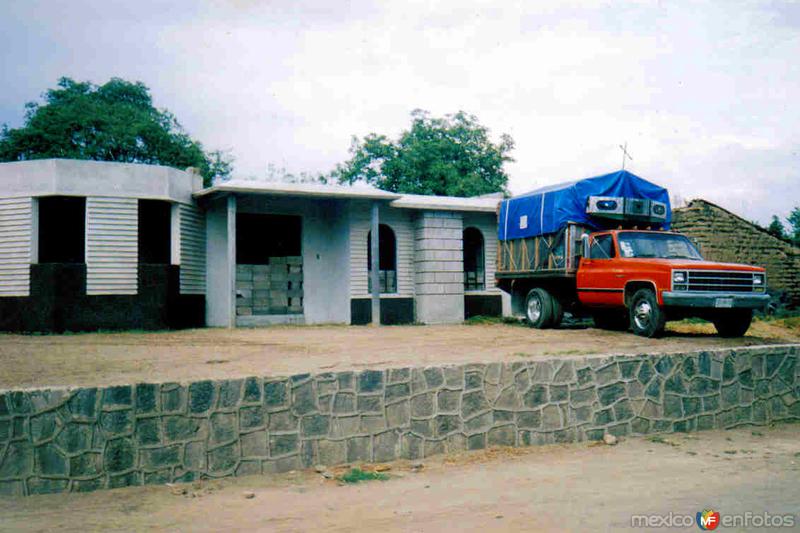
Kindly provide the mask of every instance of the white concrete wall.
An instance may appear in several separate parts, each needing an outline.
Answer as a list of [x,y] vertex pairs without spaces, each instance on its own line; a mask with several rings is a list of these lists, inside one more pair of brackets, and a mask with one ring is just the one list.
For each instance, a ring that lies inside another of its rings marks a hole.
[[304,287],[304,315],[306,324],[329,323],[350,323],[349,280],[349,225],[345,202],[325,202],[315,210],[309,209],[307,215],[303,217],[303,265]]
[[[341,200],[324,200],[251,195],[240,198],[239,212],[281,215],[300,216],[302,220],[301,224],[303,268],[303,320],[305,324],[336,323],[350,323],[349,280],[350,257],[348,202]],[[249,325],[261,317],[247,317],[246,321]],[[266,314],[263,323],[271,322]]]
[[484,250],[485,290],[481,291],[469,291],[468,294],[499,294],[503,292],[495,286],[496,261],[497,251],[497,232],[496,215],[485,213],[464,213],[463,218],[463,228],[473,227],[480,231],[484,240]]
[[472,295],[500,295],[501,299],[503,316],[511,316],[511,310],[510,295],[495,286],[495,278],[497,262],[497,215],[490,213],[470,213],[468,212],[463,214],[463,220],[464,230],[468,227],[474,227],[480,230],[484,238],[485,252],[485,290],[481,291],[469,291],[465,294]]
[[29,196],[20,198],[0,198],[0,297],[8,297],[13,296],[24,297],[29,295],[30,289],[30,273],[31,253],[35,243],[34,228],[33,224],[34,218],[33,200]]
[[205,294],[206,288],[206,223],[204,214],[195,205],[185,204],[178,204],[178,216],[172,218],[172,223],[178,225],[177,229],[173,227],[173,234],[178,234],[178,256],[180,268],[180,294]]
[[420,211],[418,215],[415,228],[415,312],[417,321],[425,324],[446,323],[461,323],[464,318],[463,249],[463,231],[462,214],[458,212],[432,211]]
[[[414,219],[416,212],[412,210],[392,208],[387,204],[382,204],[379,210],[380,224],[387,224],[395,233],[397,251],[397,292],[393,294],[382,294],[381,298],[398,297],[413,297],[415,292],[414,283]],[[370,298],[368,280],[368,259],[367,240],[370,229],[370,217],[371,201],[352,201],[350,209],[350,298]]]
[[86,200],[85,252],[87,295],[135,295],[138,291],[138,202],[137,198],[101,197],[90,196]]

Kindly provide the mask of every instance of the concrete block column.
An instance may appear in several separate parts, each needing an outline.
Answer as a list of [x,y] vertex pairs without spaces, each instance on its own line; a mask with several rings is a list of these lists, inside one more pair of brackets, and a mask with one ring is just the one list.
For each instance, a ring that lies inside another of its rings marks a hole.
[[415,223],[415,298],[416,318],[418,322],[429,324],[462,322],[464,318],[463,251],[463,226],[462,215],[455,212],[421,211]]

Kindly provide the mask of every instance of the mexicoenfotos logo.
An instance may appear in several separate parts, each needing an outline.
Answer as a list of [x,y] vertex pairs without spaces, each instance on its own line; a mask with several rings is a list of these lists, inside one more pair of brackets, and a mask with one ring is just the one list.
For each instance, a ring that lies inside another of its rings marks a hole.
[[751,529],[756,528],[794,528],[799,521],[794,514],[773,514],[766,512],[756,513],[749,511],[731,514],[727,513],[723,516],[718,512],[710,509],[706,509],[694,515],[670,512],[666,514],[631,515],[631,526],[638,529],[649,528],[660,528],[683,529],[690,528],[694,522],[703,531],[715,530],[720,526],[727,528]]
[[696,520],[698,527],[702,530],[713,530],[717,528],[720,523],[720,513],[709,509],[707,509],[696,513]]

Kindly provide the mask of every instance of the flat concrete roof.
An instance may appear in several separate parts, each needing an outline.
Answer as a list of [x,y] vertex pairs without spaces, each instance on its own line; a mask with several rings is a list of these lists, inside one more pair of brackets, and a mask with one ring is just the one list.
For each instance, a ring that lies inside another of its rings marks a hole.
[[402,195],[385,191],[366,185],[349,186],[314,183],[291,183],[235,179],[225,181],[195,193],[194,197],[202,197],[217,193],[263,194],[287,196],[299,196],[325,198],[349,198],[372,199],[393,200],[401,197]]
[[218,193],[258,194],[302,197],[389,200],[391,206],[396,208],[480,212],[495,213],[501,197],[475,197],[469,198],[391,193],[368,185],[353,185],[353,186],[313,183],[288,183],[252,180],[232,179],[194,193],[195,198],[199,198]]
[[202,187],[202,179],[199,175],[170,167],[158,165],[54,158],[0,163],[0,197],[32,197],[55,195],[78,196],[102,196],[168,200],[188,203],[192,201],[192,193]]
[[494,197],[459,197],[405,194],[390,203],[394,207],[412,209],[464,211],[495,213],[502,198]]

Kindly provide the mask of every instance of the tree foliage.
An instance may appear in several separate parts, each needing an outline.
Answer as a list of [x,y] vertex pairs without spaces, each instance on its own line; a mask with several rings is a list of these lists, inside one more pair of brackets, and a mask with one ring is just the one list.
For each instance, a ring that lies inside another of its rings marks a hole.
[[783,225],[778,216],[774,215],[773,214],[771,222],[766,229],[769,234],[782,239],[786,239],[785,229]]
[[800,246],[800,207],[795,207],[792,211],[787,219],[790,226],[789,237],[796,245]]
[[402,132],[397,140],[390,140],[386,136],[372,133],[362,139],[354,138],[350,151],[351,158],[336,168],[331,177],[342,183],[366,182],[388,191],[415,194],[459,196],[463,197],[505,191],[508,177],[503,167],[505,162],[514,161],[508,155],[515,145],[512,138],[504,133],[496,144],[490,140],[488,129],[480,124],[476,117],[460,111],[441,118],[433,118],[426,111],[416,110],[411,113],[412,123],[410,129]]
[[57,88],[48,90],[43,96],[44,104],[26,103],[25,124],[21,128],[11,129],[5,124],[0,132],[0,161],[15,161],[49,158],[66,158],[167,165],[179,168],[196,167],[208,185],[214,176],[228,176],[232,169],[232,160],[226,153],[219,151],[205,151],[201,143],[191,138],[169,111],[155,108],[148,89],[144,84],[115,78],[100,86],[87,82],[80,82],[64,77],[59,80]]

